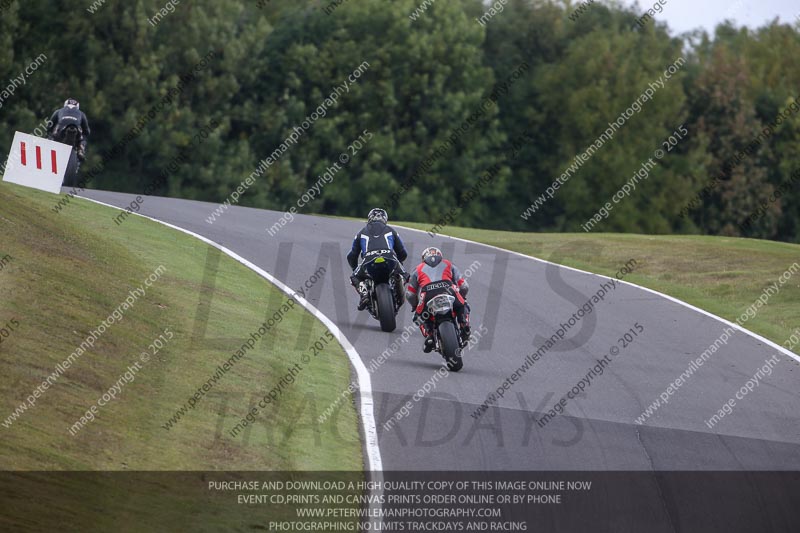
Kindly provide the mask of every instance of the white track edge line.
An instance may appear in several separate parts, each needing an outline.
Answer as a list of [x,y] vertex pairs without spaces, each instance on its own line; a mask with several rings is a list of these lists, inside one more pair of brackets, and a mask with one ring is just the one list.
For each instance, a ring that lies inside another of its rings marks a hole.
[[[327,316],[288,286],[261,268],[225,247],[203,236],[186,229],[140,213],[132,213],[192,236],[216,248],[240,263],[254,271],[288,295],[293,297],[308,311],[327,326],[330,331],[334,333],[356,371],[359,382],[361,405],[361,416],[365,439],[365,445],[370,471],[382,471],[383,469],[374,414],[374,406],[370,375],[359,354],[340,329]],[[77,197],[117,210],[125,211],[122,208],[83,196]]]
[[[650,288],[646,287],[630,282],[595,273],[556,263],[515,251],[502,248],[492,245],[469,240],[445,234],[436,234],[440,237],[444,237],[501,251],[543,263],[554,265],[561,268],[610,280],[614,279],[617,283],[622,283],[659,296],[666,299],[712,318],[724,324],[742,332],[764,343],[800,363],[800,356],[764,337],[724,318],[702,309],[679,299]],[[397,227],[409,230],[429,234],[423,230],[400,225],[394,225]]]

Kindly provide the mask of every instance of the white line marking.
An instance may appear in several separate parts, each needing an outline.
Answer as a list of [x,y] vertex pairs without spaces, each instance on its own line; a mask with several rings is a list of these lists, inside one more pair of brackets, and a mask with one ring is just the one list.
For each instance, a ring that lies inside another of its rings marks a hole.
[[[581,273],[599,277],[608,280],[615,279],[617,283],[622,283],[651,293],[659,296],[719,321],[726,325],[730,326],[764,343],[800,363],[800,356],[766,338],[751,331],[735,323],[676,298],[652,289],[627,281],[614,278],[600,274],[590,272],[552,262],[518,252],[483,243],[444,234],[436,234],[440,237],[446,237],[455,240],[478,245],[526,258],[536,261]],[[393,225],[396,227],[427,234],[424,230],[420,230],[400,225]]]
[[[293,296],[297,301],[325,325],[335,336],[346,353],[356,371],[359,382],[361,405],[361,416],[365,438],[365,447],[370,471],[382,471],[382,461],[374,416],[374,407],[370,375],[359,354],[342,332],[328,317],[288,286],[264,270],[225,247],[203,236],[181,227],[138,213],[132,213],[190,235],[216,248],[257,273],[275,285],[289,296]],[[117,210],[125,210],[116,206],[86,197],[78,197]]]

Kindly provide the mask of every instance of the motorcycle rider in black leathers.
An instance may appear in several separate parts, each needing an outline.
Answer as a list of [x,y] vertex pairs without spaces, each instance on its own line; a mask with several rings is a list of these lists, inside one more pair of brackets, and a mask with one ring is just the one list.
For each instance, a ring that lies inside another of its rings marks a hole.
[[69,126],[74,126],[78,134],[73,147],[77,150],[77,157],[80,162],[85,161],[86,147],[90,131],[86,115],[79,108],[79,104],[77,100],[70,98],[65,101],[64,107],[55,111],[51,117],[48,124],[48,139],[68,144],[65,138],[65,134]]
[[[359,258],[363,259],[367,253],[384,250],[395,255],[400,264],[400,273],[405,281],[409,278],[402,266],[408,255],[401,238],[391,226],[387,225],[388,215],[384,209],[374,208],[369,212],[366,226],[355,236],[351,249],[347,256],[348,263],[354,271],[349,280],[361,297],[357,309],[361,311],[367,307],[369,300],[366,286],[362,283],[367,276],[361,269],[363,262],[359,264]],[[403,283],[398,284],[402,291]]]

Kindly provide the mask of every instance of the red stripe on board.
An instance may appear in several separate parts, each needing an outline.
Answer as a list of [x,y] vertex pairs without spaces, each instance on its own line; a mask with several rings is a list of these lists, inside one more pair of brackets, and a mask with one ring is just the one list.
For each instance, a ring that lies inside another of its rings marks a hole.
[[57,168],[57,157],[56,152],[55,150],[51,150],[51,165],[52,173],[56,174],[58,173]]
[[21,163],[23,166],[27,166],[26,149],[26,144],[25,142],[21,142],[20,155],[21,153]]
[[42,169],[42,165],[41,148],[40,146],[36,146],[36,163],[37,169]]

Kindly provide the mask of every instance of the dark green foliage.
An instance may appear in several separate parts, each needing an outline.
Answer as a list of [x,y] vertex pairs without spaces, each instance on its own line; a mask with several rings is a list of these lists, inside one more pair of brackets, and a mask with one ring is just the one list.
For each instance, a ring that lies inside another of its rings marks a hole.
[[[301,212],[362,216],[373,206],[388,205],[391,218],[438,223],[447,213],[458,213],[453,224],[532,231],[577,231],[681,125],[689,132],[593,231],[726,234],[800,242],[800,189],[792,177],[800,165],[800,112],[791,114],[744,159],[736,156],[800,96],[800,33],[797,26],[772,24],[754,31],[722,25],[715,34],[676,38],[658,21],[636,29],[636,10],[596,2],[571,21],[575,3],[532,0],[508,0],[503,11],[479,23],[488,6],[479,0],[439,0],[423,6],[425,0],[348,0],[330,8],[327,0],[184,0],[154,26],[151,22],[166,0],[107,0],[89,14],[90,0],[32,0],[12,3],[0,15],[0,90],[42,52],[48,60],[0,106],[0,146],[8,147],[15,130],[31,132],[69,96],[78,97],[94,128],[86,168],[104,167],[88,186],[137,193],[158,182],[154,194],[221,202],[361,65],[362,73],[242,195],[239,204],[287,211],[344,152],[353,157]],[[604,130],[680,57],[686,61],[672,79],[530,217],[520,216]],[[359,152],[348,154],[348,146],[367,130],[373,136]],[[180,82],[204,57],[209,58],[189,83]],[[195,135],[213,122],[218,124],[199,145]],[[176,86],[182,89],[170,103],[158,105]],[[135,127],[156,107],[154,115],[140,131]]]

